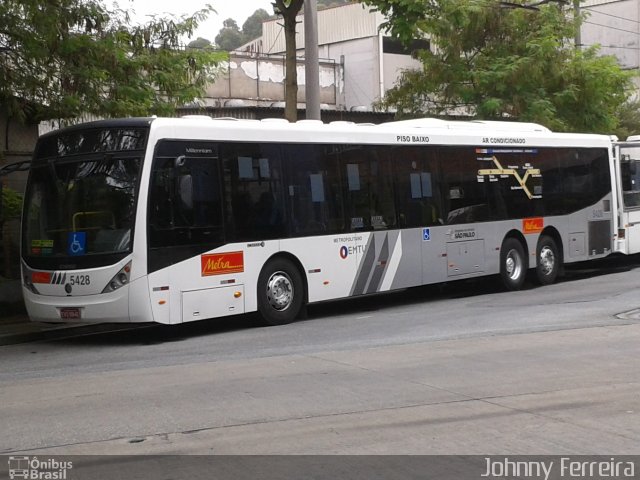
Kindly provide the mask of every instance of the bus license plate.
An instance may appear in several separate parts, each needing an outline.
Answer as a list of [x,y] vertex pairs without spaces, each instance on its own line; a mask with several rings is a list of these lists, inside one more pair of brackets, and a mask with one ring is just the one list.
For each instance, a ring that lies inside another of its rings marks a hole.
[[79,319],[81,318],[80,313],[80,309],[78,308],[62,308],[60,311],[60,315],[61,319]]

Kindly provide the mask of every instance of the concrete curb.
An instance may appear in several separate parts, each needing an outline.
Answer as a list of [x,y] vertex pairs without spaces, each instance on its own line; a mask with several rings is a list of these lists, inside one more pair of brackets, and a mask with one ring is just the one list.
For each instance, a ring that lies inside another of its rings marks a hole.
[[10,333],[3,333],[2,326],[0,322],[0,346],[10,345],[43,341],[60,340],[73,337],[141,328],[149,325],[123,324],[80,324],[76,325],[72,324],[58,325],[54,326],[40,323],[25,321],[23,331],[18,331]]

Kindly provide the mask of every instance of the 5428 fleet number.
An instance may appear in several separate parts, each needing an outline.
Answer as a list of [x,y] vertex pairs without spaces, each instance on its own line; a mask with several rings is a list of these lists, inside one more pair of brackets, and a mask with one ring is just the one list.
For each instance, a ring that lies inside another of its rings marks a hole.
[[71,275],[70,278],[69,282],[72,286],[75,285],[89,285],[91,284],[90,277],[89,275]]

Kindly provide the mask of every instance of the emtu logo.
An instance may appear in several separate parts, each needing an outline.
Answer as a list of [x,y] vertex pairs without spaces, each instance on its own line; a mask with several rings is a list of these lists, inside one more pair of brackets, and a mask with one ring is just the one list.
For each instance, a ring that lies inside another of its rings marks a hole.
[[357,245],[349,246],[343,245],[340,249],[340,257],[343,259],[347,259],[349,255],[359,254],[363,254],[366,250],[366,249],[365,245]]

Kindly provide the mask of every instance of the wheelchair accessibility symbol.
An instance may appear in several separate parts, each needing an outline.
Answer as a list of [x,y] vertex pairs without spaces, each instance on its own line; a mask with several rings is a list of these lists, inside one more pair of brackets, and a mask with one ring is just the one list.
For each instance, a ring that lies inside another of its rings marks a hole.
[[68,254],[73,256],[74,255],[84,255],[86,250],[86,232],[70,232],[68,238]]

